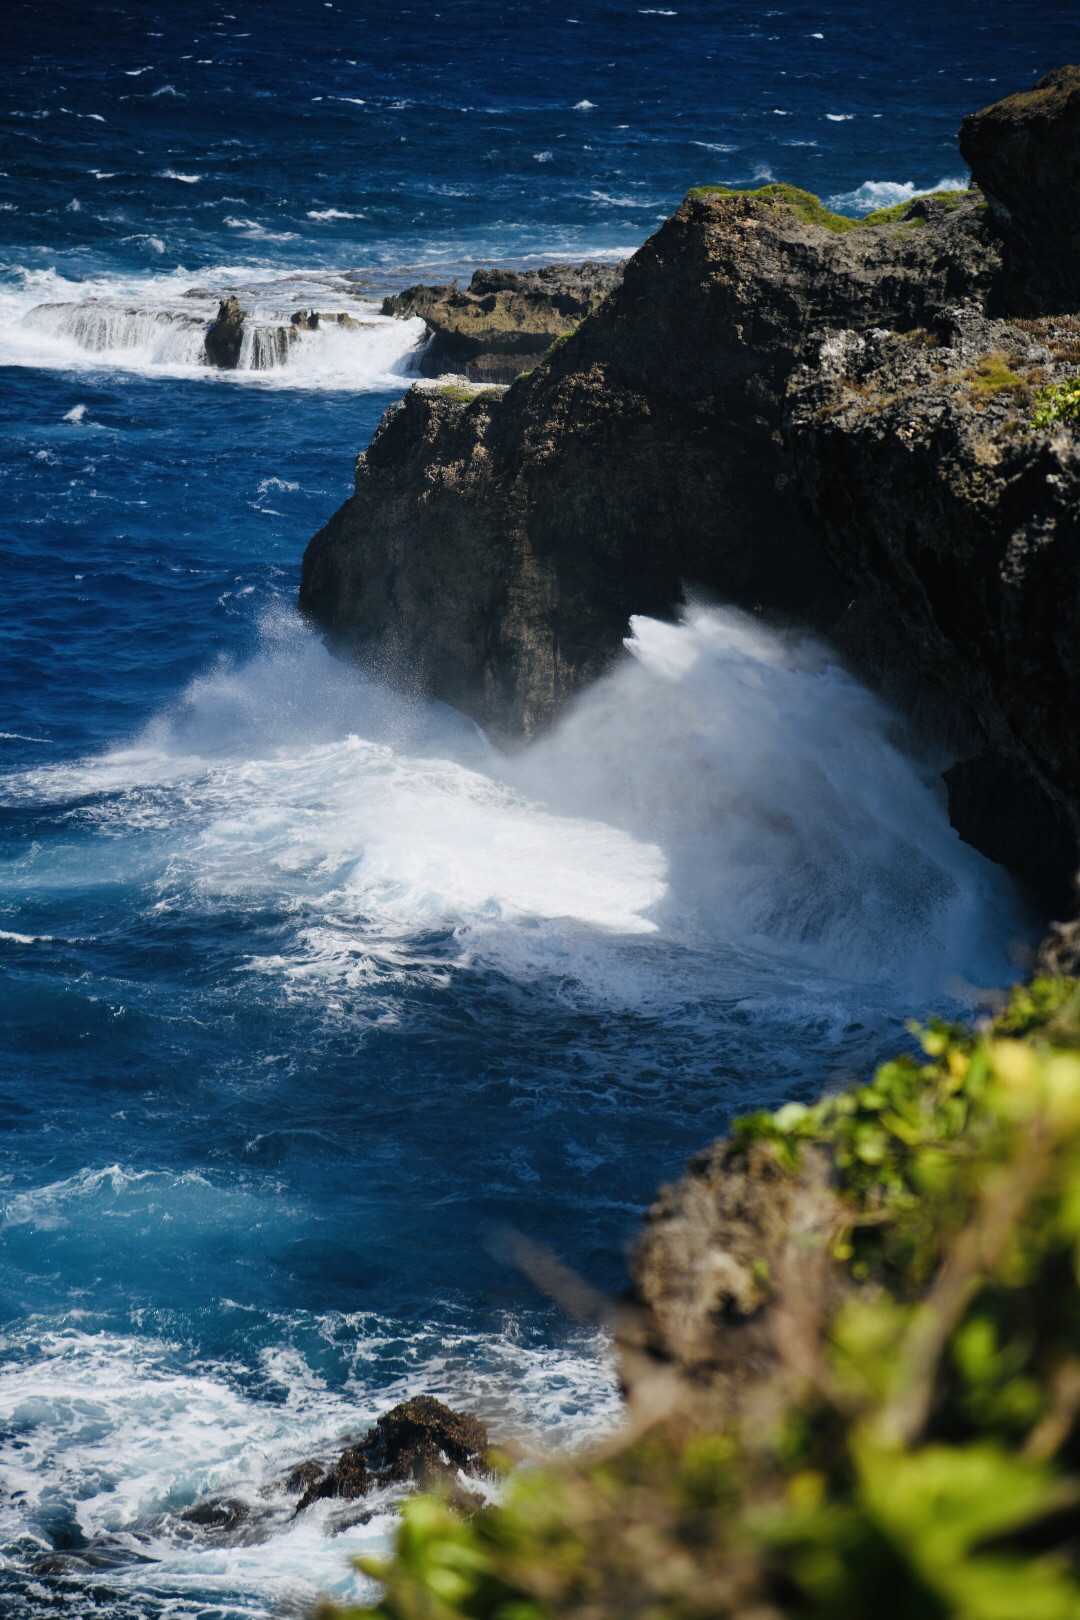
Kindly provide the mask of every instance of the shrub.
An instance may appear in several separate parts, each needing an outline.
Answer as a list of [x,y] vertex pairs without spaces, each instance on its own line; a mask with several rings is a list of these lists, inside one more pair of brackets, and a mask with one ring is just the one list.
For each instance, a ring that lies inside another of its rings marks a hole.
[[1080,419],[1080,378],[1074,378],[1048,387],[1041,392],[1037,399],[1034,419],[1037,426],[1047,426],[1057,421]]
[[786,1174],[797,1175],[806,1155],[826,1156],[836,1208],[829,1231],[800,1238],[826,1257],[830,1286],[803,1292],[797,1267],[786,1284],[768,1283],[784,1380],[763,1391],[755,1422],[720,1421],[703,1430],[690,1392],[681,1411],[598,1459],[519,1470],[506,1481],[499,1501],[466,1517],[432,1496],[407,1502],[391,1558],[361,1565],[382,1582],[382,1595],[348,1620],[706,1620],[779,1620],[784,1615],[829,1620],[1074,1620],[1080,1606],[1080,982],[1046,977],[1016,989],[1002,1014],[975,1031],[936,1021],[919,1033],[923,1053],[882,1064],[870,1082],[810,1106],[791,1105],[738,1122],[731,1145],[767,1151]]

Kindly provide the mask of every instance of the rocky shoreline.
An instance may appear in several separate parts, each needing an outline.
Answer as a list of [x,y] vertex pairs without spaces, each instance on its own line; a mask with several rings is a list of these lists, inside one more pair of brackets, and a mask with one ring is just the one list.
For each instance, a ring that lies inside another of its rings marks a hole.
[[[963,149],[974,167],[972,191],[937,195],[853,222],[793,188],[774,184],[749,194],[702,186],[624,267],[621,281],[554,351],[504,391],[461,385],[413,391],[388,412],[357,467],[355,493],[311,543],[305,556],[299,607],[342,656],[372,660],[399,682],[463,707],[503,740],[538,732],[618,656],[631,613],[668,617],[693,589],[825,639],[874,687],[950,741],[960,761],[947,778],[952,819],[963,837],[1022,877],[1048,913],[1071,908],[1080,816],[1080,782],[1068,723],[1078,673],[1068,640],[1075,598],[1077,438],[1068,421],[1040,422],[1039,400],[1080,373],[1073,312],[1080,308],[1068,134],[1080,103],[1080,70],[1070,68],[964,122]],[[484,302],[471,293],[429,288],[427,309]]]

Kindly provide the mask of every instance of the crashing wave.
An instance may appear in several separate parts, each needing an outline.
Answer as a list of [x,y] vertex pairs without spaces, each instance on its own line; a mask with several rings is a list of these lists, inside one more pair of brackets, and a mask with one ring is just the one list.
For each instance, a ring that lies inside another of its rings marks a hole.
[[[112,296],[95,288],[90,296],[51,299],[12,309],[6,321],[0,309],[0,342],[7,363],[63,369],[111,368],[155,374],[181,375],[222,372],[222,363],[208,340],[219,321],[219,293],[203,288],[180,291],[169,286],[160,297]],[[267,300],[256,287],[237,307],[236,348],[223,373],[235,379],[290,386],[312,386],[377,391],[403,386],[427,337],[422,321],[384,318],[376,306],[350,296],[348,308],[333,306],[341,292],[325,300],[330,307],[299,308]],[[294,299],[299,289],[281,288]]]

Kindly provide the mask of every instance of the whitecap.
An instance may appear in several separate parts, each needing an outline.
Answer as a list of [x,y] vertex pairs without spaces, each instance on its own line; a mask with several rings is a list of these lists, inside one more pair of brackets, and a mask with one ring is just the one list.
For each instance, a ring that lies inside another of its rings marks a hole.
[[194,173],[185,173],[169,168],[157,172],[159,178],[171,179],[188,184],[198,183],[204,177],[200,174]]
[[911,182],[879,181],[867,181],[850,191],[835,194],[827,198],[829,206],[840,211],[861,215],[880,209],[891,207],[935,191],[953,191],[967,189],[967,176],[942,178],[934,184],[919,186]]
[[855,115],[849,114],[830,114],[825,115],[826,120],[834,122],[851,121]]
[[333,208],[322,210],[309,210],[306,217],[317,221],[340,220],[358,220],[366,217],[363,213],[346,211]]
[[591,110],[597,105],[586,98],[573,105],[575,110]]

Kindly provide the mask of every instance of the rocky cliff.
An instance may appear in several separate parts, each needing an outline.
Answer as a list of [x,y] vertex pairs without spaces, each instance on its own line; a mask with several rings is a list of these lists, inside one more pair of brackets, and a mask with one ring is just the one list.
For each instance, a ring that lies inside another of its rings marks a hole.
[[697,191],[626,266],[624,281],[545,363],[503,393],[417,388],[387,414],[357,469],[355,494],[312,542],[304,561],[300,606],[344,652],[379,660],[424,689],[470,710],[482,723],[504,734],[529,733],[545,723],[618,652],[631,613],[671,614],[689,585],[741,606],[838,634],[852,595],[803,521],[780,434],[783,391],[795,357],[820,327],[844,324],[922,326],[945,301],[986,298],[1000,263],[980,199],[963,195],[927,204],[919,218],[858,228],[827,214],[817,224],[805,194],[769,187],[758,195]]
[[[775,184],[747,194],[702,186],[628,263],[621,283],[542,364],[505,391],[417,388],[387,414],[357,469],[355,493],[309,545],[299,605],[336,649],[465,708],[497,733],[520,736],[543,726],[618,653],[632,612],[668,616],[691,589],[824,635],[877,686],[906,702],[917,679],[943,690],[968,758],[950,780],[954,818],[965,837],[1025,875],[1053,907],[1063,902],[1075,857],[1078,793],[1067,726],[1069,625],[1077,579],[1070,513],[1073,428],[1066,413],[1049,434],[1035,423],[1042,391],[1078,374],[1069,328],[1001,331],[991,323],[1038,299],[1066,306],[1078,262],[1069,245],[1075,185],[1050,252],[1035,252],[1056,145],[1066,185],[1075,159],[1073,77],[1069,69],[1027,96],[997,108],[967,122],[964,149],[985,165],[994,189],[937,195],[857,222],[831,214],[809,194]],[[1042,177],[1025,193],[1025,161]]]

